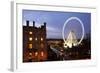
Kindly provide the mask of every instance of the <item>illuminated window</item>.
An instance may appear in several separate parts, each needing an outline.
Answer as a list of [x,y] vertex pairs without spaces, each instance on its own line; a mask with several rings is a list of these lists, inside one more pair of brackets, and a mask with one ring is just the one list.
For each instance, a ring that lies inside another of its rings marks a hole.
[[30,59],[32,59],[32,57],[27,57]]
[[37,37],[35,39],[37,42]]
[[29,48],[31,49],[32,48],[32,44],[29,44]]
[[32,41],[32,37],[29,37],[29,41]]
[[30,31],[29,34],[32,34],[32,31]]
[[41,38],[41,41],[43,41],[43,38]]
[[42,56],[44,56],[44,52],[42,50],[41,55]]
[[32,53],[29,53],[30,56],[32,56]]
[[41,48],[45,47],[43,46],[45,45],[41,44]]
[[38,52],[35,52],[35,56],[38,56]]

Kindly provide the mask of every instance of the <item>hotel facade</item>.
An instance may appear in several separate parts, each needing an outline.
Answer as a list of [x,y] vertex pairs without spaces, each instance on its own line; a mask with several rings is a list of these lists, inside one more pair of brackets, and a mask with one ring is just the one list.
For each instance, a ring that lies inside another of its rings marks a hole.
[[36,62],[40,61],[44,61],[47,60],[47,47],[46,34],[47,36],[46,31],[46,25],[45,21],[43,25],[40,26],[42,27],[35,27],[35,21],[33,21],[33,26],[29,26],[29,21],[26,21],[26,26],[23,26],[23,62],[35,62],[36,60]]

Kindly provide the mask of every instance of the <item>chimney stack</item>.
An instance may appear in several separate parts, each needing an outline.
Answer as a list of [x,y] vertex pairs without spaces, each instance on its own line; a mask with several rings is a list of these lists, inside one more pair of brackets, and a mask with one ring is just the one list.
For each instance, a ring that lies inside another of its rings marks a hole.
[[44,27],[46,27],[46,22],[44,22]]
[[35,27],[35,21],[33,21],[33,27]]
[[26,23],[27,26],[29,26],[29,20],[27,20]]

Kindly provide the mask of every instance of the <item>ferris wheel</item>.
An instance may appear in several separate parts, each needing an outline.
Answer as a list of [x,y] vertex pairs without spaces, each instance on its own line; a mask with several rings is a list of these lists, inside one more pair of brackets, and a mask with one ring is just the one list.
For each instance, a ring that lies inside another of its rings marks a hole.
[[[65,21],[65,22],[63,26],[62,33],[63,38],[64,42],[64,47],[67,48],[67,47],[71,48],[73,44],[74,47],[75,46],[79,45],[82,41],[84,38],[85,30],[84,29],[84,25],[82,21],[80,21],[82,20],[77,17],[71,17],[69,18]],[[77,40],[77,38],[73,29],[69,29],[71,30],[67,33],[69,33],[67,37],[65,37],[66,34],[64,32],[66,28],[67,30],[66,26],[69,24],[67,23],[73,20],[75,20],[79,22],[81,26],[82,31],[81,34],[82,32],[80,40]]]

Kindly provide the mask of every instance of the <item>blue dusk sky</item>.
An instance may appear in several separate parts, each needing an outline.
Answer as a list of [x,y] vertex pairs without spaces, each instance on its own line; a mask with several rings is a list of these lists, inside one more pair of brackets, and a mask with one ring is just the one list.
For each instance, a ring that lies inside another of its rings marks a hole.
[[[58,39],[62,38],[62,29],[65,22],[68,18],[73,17],[77,17],[83,22],[85,30],[85,37],[87,33],[88,34],[91,34],[91,13],[86,13],[72,12],[68,12],[52,11],[45,11],[29,10],[23,10],[22,13],[22,21],[23,23],[21,24],[26,25],[26,20],[29,20],[30,22],[30,26],[32,26],[32,21],[35,21],[35,25],[36,27],[40,27],[45,22],[47,23],[46,27],[47,33],[47,38],[54,38]],[[78,20],[72,19],[74,20],[71,20],[66,24],[64,32],[66,34],[63,36],[67,37],[70,31],[74,31],[77,38],[80,38],[82,35],[82,28],[80,22]]]

